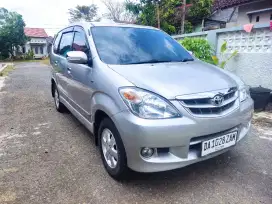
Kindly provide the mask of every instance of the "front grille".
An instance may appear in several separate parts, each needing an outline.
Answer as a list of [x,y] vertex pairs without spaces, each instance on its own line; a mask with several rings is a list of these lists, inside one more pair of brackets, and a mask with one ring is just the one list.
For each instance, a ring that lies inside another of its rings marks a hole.
[[194,114],[220,114],[220,113],[225,111],[232,107],[234,105],[235,101],[234,101],[230,103],[220,107],[203,108],[190,108],[191,112]]
[[234,97],[235,93],[235,91],[233,91],[224,95],[224,100],[230,99],[230,98]]
[[[229,112],[239,106],[238,99],[238,91],[236,87],[233,87],[233,88],[211,92],[181,96],[177,97],[181,103],[188,111],[194,115],[199,116],[204,116],[221,115],[225,113]],[[219,95],[219,100],[218,98]]]

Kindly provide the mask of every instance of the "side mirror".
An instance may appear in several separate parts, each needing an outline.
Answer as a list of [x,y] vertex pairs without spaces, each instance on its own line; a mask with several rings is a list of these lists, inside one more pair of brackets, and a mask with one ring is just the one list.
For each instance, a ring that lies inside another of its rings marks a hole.
[[88,58],[86,54],[84,52],[80,51],[70,51],[68,52],[67,53],[67,58],[68,62],[78,64],[87,64],[88,60]]

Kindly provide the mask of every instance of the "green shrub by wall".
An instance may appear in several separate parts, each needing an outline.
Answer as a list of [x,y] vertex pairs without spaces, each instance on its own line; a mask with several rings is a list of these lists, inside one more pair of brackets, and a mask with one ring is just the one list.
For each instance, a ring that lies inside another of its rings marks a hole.
[[206,39],[202,38],[184,38],[184,39],[179,41],[186,49],[193,52],[194,56],[195,56],[199,59],[204,61],[208,63],[214,64],[212,58],[214,51],[212,47]]

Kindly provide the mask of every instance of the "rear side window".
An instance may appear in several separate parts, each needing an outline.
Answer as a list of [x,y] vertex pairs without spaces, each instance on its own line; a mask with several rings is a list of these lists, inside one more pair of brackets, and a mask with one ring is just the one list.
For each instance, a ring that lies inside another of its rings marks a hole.
[[61,36],[60,32],[56,37],[54,43],[53,48],[53,52],[56,54],[58,54],[58,48]]
[[69,32],[67,33],[63,33],[62,36],[59,47],[59,54],[65,57],[66,57],[67,53],[67,52],[72,51],[72,45],[73,37],[74,33],[73,32]]
[[89,49],[87,43],[86,36],[85,38],[85,33],[82,31],[76,31],[75,34],[73,43],[72,48],[73,51],[80,51],[85,52],[88,57],[89,55]]

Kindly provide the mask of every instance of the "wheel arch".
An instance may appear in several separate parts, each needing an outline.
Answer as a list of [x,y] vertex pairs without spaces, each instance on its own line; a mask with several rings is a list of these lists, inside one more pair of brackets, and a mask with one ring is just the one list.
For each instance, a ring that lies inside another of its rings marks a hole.
[[97,145],[98,131],[99,126],[104,118],[109,118],[114,123],[112,119],[110,118],[114,115],[122,111],[122,109],[110,96],[100,92],[98,93],[96,93],[92,98],[91,104],[92,104],[92,110],[91,116],[92,114],[91,120],[94,125],[93,126],[93,131],[95,138],[96,145]]

